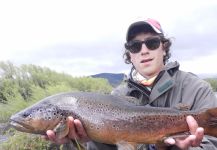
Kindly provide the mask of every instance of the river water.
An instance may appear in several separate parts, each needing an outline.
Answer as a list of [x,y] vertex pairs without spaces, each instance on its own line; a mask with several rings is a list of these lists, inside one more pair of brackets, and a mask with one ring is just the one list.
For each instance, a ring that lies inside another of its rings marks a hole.
[[7,136],[3,135],[0,135],[0,144],[6,141],[7,141]]
[[8,124],[6,123],[0,123],[0,144],[6,141],[7,141],[8,137],[5,135],[3,133],[7,127],[8,130]]

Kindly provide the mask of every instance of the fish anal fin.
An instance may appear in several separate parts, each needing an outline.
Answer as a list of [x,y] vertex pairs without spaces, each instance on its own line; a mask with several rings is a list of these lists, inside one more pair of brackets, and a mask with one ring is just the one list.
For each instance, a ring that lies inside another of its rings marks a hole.
[[156,149],[159,150],[168,150],[168,145],[164,144],[166,143],[161,142],[160,143],[156,143],[155,146]]
[[53,130],[54,131],[57,138],[58,139],[60,139],[64,137],[68,134],[69,130],[69,124],[68,119],[64,120],[61,120]]
[[117,142],[116,144],[118,148],[118,150],[136,150],[137,146],[137,143],[122,141]]

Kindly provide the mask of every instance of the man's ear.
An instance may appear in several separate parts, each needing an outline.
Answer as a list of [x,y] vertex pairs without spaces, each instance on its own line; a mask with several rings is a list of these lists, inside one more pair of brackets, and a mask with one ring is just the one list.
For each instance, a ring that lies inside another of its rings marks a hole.
[[166,52],[165,48],[167,47],[168,42],[164,42],[163,44],[163,48],[164,52],[163,55],[166,56]]
[[166,56],[166,51],[164,49],[163,56]]

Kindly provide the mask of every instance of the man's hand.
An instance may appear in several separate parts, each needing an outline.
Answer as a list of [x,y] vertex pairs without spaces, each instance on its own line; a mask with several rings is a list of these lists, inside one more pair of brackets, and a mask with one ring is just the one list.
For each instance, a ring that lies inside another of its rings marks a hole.
[[198,125],[195,119],[191,116],[187,116],[186,118],[187,124],[188,124],[191,135],[190,135],[187,137],[183,139],[184,138],[177,138],[175,139],[171,138],[167,138],[164,142],[169,145],[175,145],[181,149],[186,150],[190,147],[196,147],[200,146],[200,144],[202,141],[204,134],[204,129],[200,127],[198,127]]
[[49,130],[46,132],[47,136],[43,136],[44,139],[49,140],[55,143],[59,144],[63,144],[69,142],[71,140],[75,140],[75,139],[79,141],[85,142],[89,141],[89,139],[83,126],[81,122],[79,121],[81,120],[75,119],[75,121],[73,117],[68,117],[69,125],[69,132],[67,136],[61,139],[57,139],[57,137],[55,135],[54,131],[50,130]]

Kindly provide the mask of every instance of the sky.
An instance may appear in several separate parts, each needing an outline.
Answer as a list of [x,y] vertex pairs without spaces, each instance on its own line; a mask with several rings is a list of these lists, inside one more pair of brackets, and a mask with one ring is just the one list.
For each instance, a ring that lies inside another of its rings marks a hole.
[[148,18],[154,18],[160,22],[166,36],[172,39],[173,44],[171,49],[172,55],[170,61],[177,61],[181,64],[179,69],[197,74],[217,74],[217,36],[217,0],[184,0],[180,1],[174,0],[78,0],[39,0],[35,1],[31,0],[0,0],[0,61],[9,61],[16,65],[27,64],[33,64],[43,67],[47,67],[58,72],[62,72],[76,76],[82,76],[91,75],[104,72],[111,73],[128,73],[131,66],[124,63],[123,55],[126,32],[129,25],[135,21],[144,20]]

